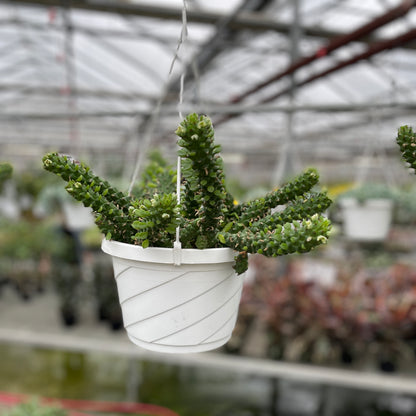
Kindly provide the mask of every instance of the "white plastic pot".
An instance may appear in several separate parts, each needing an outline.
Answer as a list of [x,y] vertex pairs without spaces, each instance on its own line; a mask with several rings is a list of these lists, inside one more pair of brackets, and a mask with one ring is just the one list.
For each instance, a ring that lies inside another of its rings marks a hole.
[[89,228],[93,227],[95,225],[93,212],[92,212],[91,208],[86,207],[81,203],[70,203],[65,201],[62,206],[66,224],[69,229],[73,231],[82,231]]
[[177,250],[168,248],[147,248],[103,239],[102,250],[112,256],[115,275],[123,317],[124,326],[131,341],[141,347],[155,351],[171,353],[186,353],[206,351],[220,347],[230,339],[237,317],[243,281],[243,275],[236,275],[233,269],[235,251],[227,248],[219,248],[202,250],[186,249]]
[[386,199],[371,199],[361,202],[353,198],[345,198],[339,201],[342,210],[344,233],[349,239],[357,241],[370,242],[383,241],[388,235],[392,219],[393,205],[393,201]]

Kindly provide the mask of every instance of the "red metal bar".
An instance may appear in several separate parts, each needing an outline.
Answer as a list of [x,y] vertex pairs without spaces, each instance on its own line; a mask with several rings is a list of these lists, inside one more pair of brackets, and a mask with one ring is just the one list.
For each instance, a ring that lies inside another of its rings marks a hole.
[[262,89],[272,83],[275,82],[316,60],[331,53],[337,49],[353,41],[361,38],[371,33],[381,27],[408,13],[410,9],[416,5],[416,0],[404,0],[400,5],[390,10],[384,14],[348,34],[337,37],[332,40],[324,47],[320,49],[311,55],[302,58],[296,62],[291,64],[289,67],[264,81],[249,89],[243,93],[235,97],[231,101],[231,103],[236,103],[240,102],[248,96]]
[[[380,52],[398,47],[404,44],[416,39],[416,29],[412,29],[412,30],[395,38],[384,41],[378,42],[372,45],[364,52],[349,59],[340,62],[336,65],[326,70],[313,75],[300,82],[295,83],[295,87],[303,86],[309,83],[360,61],[371,57]],[[268,103],[285,94],[289,93],[292,88],[287,88],[260,101],[261,104]]]

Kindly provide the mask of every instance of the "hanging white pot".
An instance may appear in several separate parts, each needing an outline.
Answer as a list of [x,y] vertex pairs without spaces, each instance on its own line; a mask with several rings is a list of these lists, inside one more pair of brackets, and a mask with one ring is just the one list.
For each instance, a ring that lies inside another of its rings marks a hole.
[[235,252],[228,248],[216,248],[203,250],[191,249],[156,248],[152,247],[144,249],[139,246],[107,240],[102,241],[102,250],[112,256],[115,275],[123,317],[124,326],[131,341],[141,347],[155,351],[173,353],[187,353],[211,350],[224,345],[230,338],[236,322],[243,283],[243,275],[236,275],[233,269]]
[[62,204],[62,208],[66,224],[69,229],[73,231],[81,231],[95,226],[94,217],[91,208],[86,208],[83,204],[78,202],[77,203],[65,201]]
[[342,212],[344,231],[345,236],[356,241],[370,242],[383,241],[388,235],[391,223],[393,210],[393,201],[389,199],[369,199],[362,202],[354,198],[344,198],[340,200]]

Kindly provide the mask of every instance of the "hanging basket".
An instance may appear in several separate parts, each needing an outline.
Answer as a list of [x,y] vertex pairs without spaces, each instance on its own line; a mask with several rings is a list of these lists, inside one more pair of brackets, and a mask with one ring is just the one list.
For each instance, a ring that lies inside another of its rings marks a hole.
[[141,347],[155,351],[171,353],[187,353],[211,350],[222,346],[230,339],[237,317],[243,282],[243,275],[236,275],[233,269],[235,251],[228,248],[218,248],[202,250],[195,249],[147,248],[103,239],[102,250],[112,256],[115,275],[123,317],[124,326],[131,341]]
[[342,209],[344,232],[347,238],[357,241],[368,242],[372,242],[383,241],[387,236],[389,232],[392,218],[393,206],[393,201],[389,199],[371,199],[361,202],[354,198],[345,198],[340,201],[340,205]]
[[62,209],[64,214],[65,221],[68,228],[73,231],[82,231],[95,226],[94,217],[91,209],[86,207],[80,203],[69,202],[65,201],[62,205]]

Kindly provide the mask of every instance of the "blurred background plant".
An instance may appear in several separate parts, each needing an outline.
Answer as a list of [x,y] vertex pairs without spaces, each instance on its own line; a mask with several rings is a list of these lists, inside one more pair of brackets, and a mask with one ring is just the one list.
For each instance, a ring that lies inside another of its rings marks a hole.
[[1,193],[3,182],[11,178],[13,172],[13,168],[11,164],[7,162],[0,162],[0,191]]
[[338,195],[338,200],[346,198],[352,198],[356,199],[361,203],[369,199],[386,199],[397,200],[398,193],[396,189],[389,185],[381,183],[363,183],[363,184],[352,187],[343,192]]
[[[0,261],[1,267],[0,272],[3,283],[9,280],[19,293],[24,299],[28,299],[35,293],[43,290],[47,279],[48,271],[48,266],[46,266],[53,254],[66,251],[62,240],[57,239],[53,227],[49,224],[39,221],[29,221],[25,219],[18,221],[9,221],[5,219],[0,219]],[[54,240],[54,244],[50,243]]]
[[49,406],[40,404],[38,400],[33,400],[21,403],[14,406],[7,410],[3,411],[2,416],[65,416],[69,413],[66,410],[56,406],[48,405]]
[[244,291],[241,308],[251,317],[260,315],[267,328],[268,338],[268,349],[264,352],[272,359],[327,365],[351,365],[362,368],[368,367],[379,368],[385,371],[394,371],[406,360],[414,360],[416,341],[416,269],[411,266],[398,263],[391,264],[390,267],[349,269],[338,266],[335,279],[326,282],[308,278],[303,275],[303,261],[293,256],[284,267],[269,263],[258,256],[255,260],[255,277],[252,283],[247,285]]

